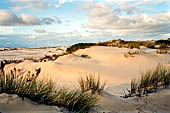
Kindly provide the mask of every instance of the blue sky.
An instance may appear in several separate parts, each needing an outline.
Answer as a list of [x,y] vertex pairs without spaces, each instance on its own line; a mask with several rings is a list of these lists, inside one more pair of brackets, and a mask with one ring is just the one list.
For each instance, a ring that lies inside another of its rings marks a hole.
[[170,35],[170,0],[105,0],[0,0],[0,47],[4,46],[11,47],[30,47],[53,46],[58,46],[69,45],[74,44],[80,42],[96,42],[101,41],[121,38],[127,40],[139,40],[162,39],[167,39]]

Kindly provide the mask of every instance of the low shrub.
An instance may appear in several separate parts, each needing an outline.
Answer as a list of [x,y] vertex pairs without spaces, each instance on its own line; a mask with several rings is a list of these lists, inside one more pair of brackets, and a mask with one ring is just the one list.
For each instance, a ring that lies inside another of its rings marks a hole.
[[170,45],[170,40],[158,40],[157,39],[156,44],[165,45]]
[[135,48],[140,49],[140,45],[139,42],[129,42],[128,44],[128,48],[132,49]]
[[66,52],[69,53],[71,53],[77,51],[78,49],[82,49],[89,48],[89,47],[97,45],[96,43],[80,43],[76,44],[71,46],[72,47],[67,48]]
[[146,42],[142,45],[148,48],[155,49],[155,43],[150,42]]

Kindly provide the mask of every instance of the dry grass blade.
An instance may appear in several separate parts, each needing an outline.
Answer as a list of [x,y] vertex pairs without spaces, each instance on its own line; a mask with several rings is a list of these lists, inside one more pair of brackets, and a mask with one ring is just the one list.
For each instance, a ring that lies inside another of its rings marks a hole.
[[136,94],[136,93],[138,86],[136,79],[132,79],[131,84],[131,91],[130,89],[131,93],[132,94]]
[[89,74],[88,76],[87,74],[85,78],[81,77],[80,76],[79,83],[82,93],[83,92],[91,91],[92,94],[96,93],[101,94],[103,91],[105,87],[106,83],[105,81],[102,85],[101,83],[100,76],[99,76],[96,78],[94,74]]

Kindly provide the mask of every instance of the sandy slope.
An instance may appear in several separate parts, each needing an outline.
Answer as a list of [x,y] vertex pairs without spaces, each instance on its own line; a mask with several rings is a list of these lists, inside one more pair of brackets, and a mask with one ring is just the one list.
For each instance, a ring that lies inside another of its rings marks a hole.
[[[67,83],[70,82],[76,82],[79,77],[89,73],[95,73],[96,75],[100,74],[103,81],[107,81],[108,85],[112,86],[130,83],[130,79],[139,77],[139,73],[142,71],[146,71],[148,69],[155,67],[159,63],[167,64],[168,61],[170,61],[170,56],[167,54],[157,55],[154,50],[150,49],[146,49],[144,54],[139,55],[135,55],[135,57],[125,58],[123,53],[127,53],[130,49],[124,48],[102,47],[101,47],[95,46],[97,47],[93,47],[86,49],[78,50],[78,51],[72,54],[63,56],[58,58],[56,61],[52,62],[46,62],[36,63],[28,61],[26,61],[15,66],[19,69],[26,69],[34,71],[35,67],[36,68],[42,67],[42,71],[41,74],[47,77],[52,77],[56,82],[58,81],[63,82],[67,81]],[[83,54],[87,54],[92,58],[83,58],[79,56]],[[7,67],[9,70],[8,66]]]
[[[37,68],[41,67],[42,71],[40,77],[44,76],[45,77],[52,78],[55,83],[58,84],[62,84],[73,85],[73,84],[77,85],[77,81],[80,76],[84,76],[87,74],[91,73],[95,73],[96,75],[100,74],[102,79],[102,81],[107,81],[107,86],[106,91],[111,94],[115,95],[117,96],[105,96],[106,104],[111,103],[111,104],[110,108],[114,108],[113,107],[117,102],[118,100],[121,103],[120,99],[118,97],[123,94],[123,89],[129,88],[129,84],[132,78],[138,78],[141,71],[145,71],[151,68],[154,68],[159,63],[166,64],[164,65],[169,65],[167,61],[170,61],[170,55],[166,54],[164,54],[160,55],[156,54],[156,50],[150,49],[145,49],[145,54],[136,55],[133,57],[125,58],[123,53],[127,53],[129,50],[134,51],[135,49],[134,50],[125,48],[105,47],[103,47],[95,46],[90,48],[79,50],[73,53],[74,54],[67,55],[60,57],[55,61],[51,62],[45,62],[37,63],[29,61],[26,61],[22,63],[18,64],[13,64],[6,66],[6,69],[12,69],[14,66],[18,69],[25,70],[23,69],[31,70],[32,72]],[[126,101],[122,100],[124,104],[122,104],[118,107],[118,108],[126,104],[130,111],[136,110],[137,112],[136,108],[130,108],[134,106],[134,104],[128,104],[128,102],[132,100]],[[85,58],[79,57],[83,54],[90,56],[92,58]],[[167,92],[170,96],[170,91],[168,90]],[[115,101],[114,104],[111,102]],[[111,98],[114,97],[114,99]]]
[[60,112],[59,108],[58,108],[54,106],[52,106],[40,105],[36,103],[31,101],[28,99],[24,98],[24,100],[16,95],[8,94],[2,93],[4,94],[0,94],[0,112],[3,113],[58,113]]

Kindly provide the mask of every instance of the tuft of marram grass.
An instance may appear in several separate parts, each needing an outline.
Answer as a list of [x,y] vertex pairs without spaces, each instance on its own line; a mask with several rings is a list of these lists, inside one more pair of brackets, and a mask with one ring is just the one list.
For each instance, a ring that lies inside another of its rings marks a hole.
[[131,84],[131,89],[128,94],[124,96],[125,98],[130,97],[133,95],[139,96],[150,93],[154,91],[159,87],[163,86],[163,88],[168,88],[170,84],[170,68],[162,65],[160,64],[158,64],[158,65],[155,69],[149,70],[144,73],[141,73],[141,76],[138,83],[136,79],[132,79]]
[[88,92],[83,92],[80,90],[79,89],[71,90],[70,89],[65,87],[57,88],[51,80],[46,81],[42,80],[37,80],[37,77],[35,76],[30,79],[28,79],[28,77],[23,75],[21,76],[16,75],[16,74],[15,70],[10,70],[12,71],[8,74],[0,75],[0,93],[5,93],[16,94],[19,96],[28,98],[33,101],[37,102],[41,104],[52,105],[60,107],[63,107],[70,111],[81,112],[85,113],[89,112],[94,109],[93,108],[97,106],[98,95],[92,94]]
[[83,79],[83,77],[80,77],[79,82],[80,87],[82,92],[86,92],[91,91],[92,94],[99,93],[97,94],[101,94],[103,91],[105,87],[106,83],[105,81],[102,85],[101,83],[100,76],[99,76],[96,78],[94,74],[88,74],[90,75],[86,75]]

